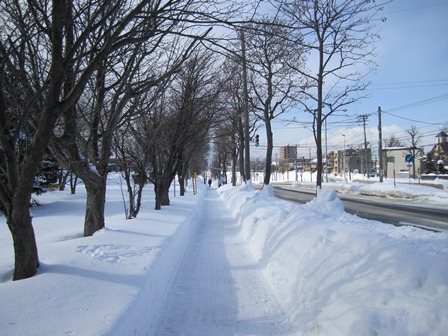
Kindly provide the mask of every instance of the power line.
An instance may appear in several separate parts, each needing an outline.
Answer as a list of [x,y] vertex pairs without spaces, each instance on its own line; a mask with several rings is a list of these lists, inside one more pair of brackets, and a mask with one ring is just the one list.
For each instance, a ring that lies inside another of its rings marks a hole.
[[399,119],[410,121],[412,122],[425,124],[430,125],[440,125],[441,123],[437,123],[417,120],[404,117],[391,113],[393,111],[398,111],[420,106],[447,99],[448,99],[448,93],[444,93],[444,94],[419,101],[409,104],[386,110],[388,111],[381,111],[385,114],[395,117]]
[[389,112],[387,112],[383,111],[383,114],[386,114],[395,117],[399,119],[405,120],[417,123],[421,123],[429,125],[440,125],[440,123],[434,123],[422,121],[420,121],[408,118],[398,116]]
[[410,81],[399,82],[379,83],[374,83],[369,86],[367,90],[389,90],[414,88],[437,87],[444,86],[448,86],[448,79],[436,79],[434,80]]
[[392,85],[396,85],[415,84],[425,83],[440,82],[447,82],[447,83],[444,83],[448,85],[448,83],[448,79],[438,79],[436,80],[432,80],[414,81],[397,82],[383,83],[379,83],[371,84],[371,86],[375,86]]
[[434,84],[416,85],[398,86],[387,87],[369,88],[367,89],[370,90],[392,90],[401,89],[416,88],[435,87],[444,86],[448,86],[448,83],[444,83],[442,84]]
[[448,5],[448,3],[444,2],[445,3],[440,3],[436,4],[428,5],[417,7],[405,9],[392,11],[387,11],[386,14],[392,14],[405,12],[410,11],[419,10],[429,8],[437,7],[441,6],[445,6]]
[[391,109],[387,110],[390,112],[391,111],[397,111],[408,108],[415,107],[428,104],[434,102],[446,99],[448,99],[448,93],[444,93],[444,94],[416,102]]

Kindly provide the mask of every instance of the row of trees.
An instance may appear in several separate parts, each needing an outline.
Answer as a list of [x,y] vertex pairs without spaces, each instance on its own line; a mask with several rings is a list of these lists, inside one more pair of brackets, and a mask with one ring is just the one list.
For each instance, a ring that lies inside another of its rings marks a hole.
[[[250,1],[155,0],[121,1],[54,0],[1,2],[0,79],[0,202],[14,241],[15,257],[14,280],[34,276],[39,262],[29,205],[35,177],[44,154],[49,151],[65,169],[82,179],[87,190],[84,236],[90,235],[105,226],[104,211],[110,153],[115,152],[123,170],[130,197],[128,219],[137,216],[141,202],[142,188],[147,180],[155,184],[155,209],[169,204],[168,189],[176,174],[183,183],[194,163],[203,161],[210,136],[222,143],[223,161],[230,154],[234,164],[244,171],[245,126],[254,133],[260,120],[266,129],[268,145],[265,184],[269,184],[273,143],[272,120],[292,106],[301,106],[313,116],[318,158],[318,171],[322,172],[321,125],[330,114],[353,101],[352,93],[365,88],[359,65],[369,61],[373,19],[381,8],[379,2],[358,0],[270,1],[277,11],[276,19],[264,18],[243,20],[240,13],[258,9],[261,1],[254,4]],[[228,44],[224,38],[212,33],[212,27],[227,26],[237,31],[238,41]],[[247,64],[247,77],[242,75],[241,64]],[[243,115],[250,111],[249,124],[245,125]],[[248,53],[242,56],[240,39]],[[218,45],[220,53],[210,51]]]
[[[0,3],[0,23],[2,27],[0,45],[0,170],[0,202],[13,238],[15,254],[14,280],[21,279],[34,275],[39,264],[36,242],[29,207],[35,176],[45,152],[49,150],[62,166],[83,180],[87,193],[84,233],[87,237],[103,227],[107,172],[111,153],[114,148],[125,163],[130,156],[135,165],[142,164],[139,176],[141,183],[147,178],[156,185],[156,208],[169,203],[167,189],[176,171],[183,179],[194,157],[204,152],[211,113],[215,106],[203,103],[217,93],[200,72],[207,65],[202,61],[209,58],[198,51],[200,46],[209,36],[212,24],[232,24],[228,13],[239,13],[245,2],[231,2],[190,0],[91,1],[83,0],[66,0],[62,1],[17,1]],[[128,216],[135,216],[138,212],[138,201]],[[204,144],[197,148],[198,138]],[[131,156],[144,160],[140,163]]]
[[215,124],[214,118],[219,108],[219,90],[221,83],[214,67],[216,61],[210,52],[196,50],[184,63],[176,74],[166,83],[145,93],[132,103],[132,118],[126,117],[118,127],[115,133],[112,149],[116,154],[119,165],[124,175],[129,196],[129,210],[127,217],[132,218],[137,216],[141,204],[142,190],[146,182],[151,182],[155,187],[155,209],[160,210],[162,205],[169,205],[169,188],[176,175],[178,176],[181,196],[185,193],[185,180],[190,171],[202,171],[208,150],[208,139],[211,129]]
[[[375,68],[375,41],[379,39],[375,26],[377,22],[386,20],[380,14],[388,0],[383,1],[343,0],[315,0],[307,1],[292,0],[288,1],[269,1],[276,10],[275,20],[269,19],[245,26],[247,50],[248,81],[250,89],[249,102],[255,121],[261,121],[265,129],[267,143],[264,184],[270,184],[273,144],[272,121],[282,113],[293,108],[311,115],[313,132],[317,150],[317,187],[321,186],[323,169],[322,132],[325,121],[335,112],[343,110],[349,105],[365,97],[363,91],[370,83],[366,78]],[[230,118],[228,127],[234,132],[222,132],[228,138],[218,142],[217,156],[224,168],[226,160],[225,152],[235,162],[236,152],[241,157],[243,142],[234,140],[242,137],[242,130],[235,131],[235,125],[242,125]],[[250,126],[256,130],[258,126]],[[241,103],[238,108],[244,108]]]

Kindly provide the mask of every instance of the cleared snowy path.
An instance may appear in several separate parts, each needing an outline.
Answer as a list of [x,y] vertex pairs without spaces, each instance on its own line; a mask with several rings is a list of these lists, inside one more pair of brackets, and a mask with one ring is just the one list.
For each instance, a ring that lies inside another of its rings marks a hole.
[[266,283],[245,245],[238,236],[238,223],[233,219],[226,216],[226,208],[224,201],[220,199],[217,191],[208,189],[205,198],[204,215],[197,232],[174,280],[173,285],[155,329],[149,334],[158,336],[171,335],[198,336],[203,335],[284,335],[293,334],[287,318],[276,301],[275,295]]

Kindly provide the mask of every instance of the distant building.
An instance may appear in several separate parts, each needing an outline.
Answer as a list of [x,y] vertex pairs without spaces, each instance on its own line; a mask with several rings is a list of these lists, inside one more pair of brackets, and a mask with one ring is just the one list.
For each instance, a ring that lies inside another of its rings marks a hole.
[[352,173],[356,171],[359,173],[366,175],[370,173],[373,166],[372,162],[371,149],[358,148],[358,149],[349,148],[349,149],[337,151],[338,152],[330,152],[328,156],[329,163],[328,164],[328,169],[330,173],[335,173],[344,174],[344,167],[346,173]]
[[[417,176],[413,176],[415,171],[415,175],[421,174],[423,151],[417,148],[401,147],[390,147],[386,148],[383,148],[382,154],[383,156],[383,168],[384,174],[386,178],[393,178],[395,173],[395,177],[401,177],[406,178],[410,177],[417,178]],[[414,159],[410,162],[407,162],[406,159],[407,155],[412,155]],[[413,165],[415,165],[415,169],[414,169]]]
[[289,146],[281,146],[279,150],[279,161],[278,163],[279,167],[279,171],[282,172],[288,171],[296,168],[297,154],[297,146],[291,146],[287,145]]
[[287,145],[289,146],[281,146],[279,152],[279,159],[285,161],[292,163],[297,159],[297,146],[293,146]]
[[448,164],[448,136],[443,130],[436,135],[437,141],[436,145],[428,152],[427,157],[430,162],[431,160],[432,166],[438,171],[436,172],[441,172],[441,168],[444,169]]

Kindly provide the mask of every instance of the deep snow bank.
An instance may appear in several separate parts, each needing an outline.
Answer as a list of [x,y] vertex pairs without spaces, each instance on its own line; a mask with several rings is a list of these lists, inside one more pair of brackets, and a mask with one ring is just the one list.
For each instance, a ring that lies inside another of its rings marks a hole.
[[263,272],[300,334],[327,335],[443,335],[448,328],[448,233],[434,233],[410,227],[396,227],[362,219],[344,212],[343,205],[334,191],[320,191],[317,198],[305,205],[297,205],[266,196],[266,192],[256,191],[249,187],[231,188],[226,186],[220,189],[222,196],[227,199],[229,210],[240,216],[241,235],[247,240],[258,266]]
[[91,237],[82,237],[86,195],[82,185],[78,186],[77,194],[71,196],[69,191],[62,192],[56,191],[39,196],[40,207],[33,208],[33,221],[38,244],[41,265],[35,277],[15,282],[11,281],[14,261],[12,239],[2,218],[0,228],[0,335],[96,335],[145,335],[157,315],[178,266],[202,216],[204,185],[199,183],[199,195],[193,196],[190,189],[185,197],[172,198],[170,206],[158,211],[153,210],[154,193],[148,185],[144,190],[145,198],[138,218],[131,220],[124,219],[120,180],[119,174],[109,174],[106,207],[106,228],[97,232]]
[[[448,182],[440,183],[439,180],[435,181],[434,185],[445,186],[443,190],[437,188],[432,186],[416,184],[409,184],[406,182],[401,181],[400,183],[394,184],[393,180],[386,180],[383,182],[369,183],[351,182],[347,183],[341,182],[334,182],[324,183],[322,186],[323,189],[331,190],[335,190],[340,193],[346,193],[357,194],[380,197],[412,200],[419,201],[427,201],[442,204],[447,204],[448,198],[447,186]],[[292,185],[297,188],[302,188],[315,189],[315,183],[308,181],[304,182],[292,182]]]

